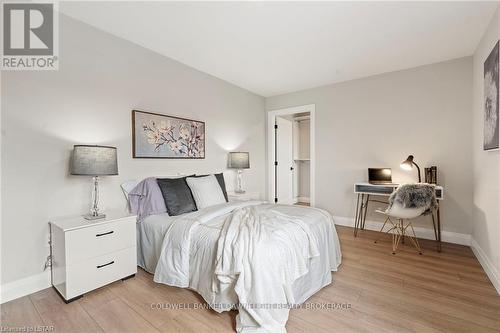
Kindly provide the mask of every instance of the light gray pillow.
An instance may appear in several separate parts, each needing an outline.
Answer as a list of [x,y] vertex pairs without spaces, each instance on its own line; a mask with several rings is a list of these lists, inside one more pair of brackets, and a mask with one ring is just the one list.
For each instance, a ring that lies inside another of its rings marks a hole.
[[185,179],[190,189],[198,209],[203,209],[203,208],[227,202],[226,201],[223,192],[215,176],[214,175],[210,175],[205,177],[189,177]]

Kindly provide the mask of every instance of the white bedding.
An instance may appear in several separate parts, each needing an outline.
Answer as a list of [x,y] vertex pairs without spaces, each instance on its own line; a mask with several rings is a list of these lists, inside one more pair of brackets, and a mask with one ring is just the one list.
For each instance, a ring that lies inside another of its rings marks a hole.
[[308,207],[276,205],[254,201],[250,202],[227,203],[206,208],[199,211],[174,217],[163,215],[150,216],[138,225],[139,245],[139,265],[154,275],[154,281],[174,286],[194,289],[218,312],[229,310],[236,304],[241,303],[237,320],[237,330],[245,332],[284,332],[289,310],[285,306],[278,309],[257,309],[251,305],[300,304],[320,289],[331,282],[331,271],[335,271],[341,262],[340,246],[331,215],[322,210]]

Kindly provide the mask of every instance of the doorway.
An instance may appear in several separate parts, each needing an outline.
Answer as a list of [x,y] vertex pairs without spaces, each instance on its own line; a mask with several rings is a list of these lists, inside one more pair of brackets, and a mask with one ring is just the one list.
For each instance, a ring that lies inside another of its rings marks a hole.
[[267,195],[269,201],[284,204],[298,204],[314,206],[314,191],[315,151],[314,146],[315,134],[315,105],[304,105],[304,106],[268,111],[268,191]]

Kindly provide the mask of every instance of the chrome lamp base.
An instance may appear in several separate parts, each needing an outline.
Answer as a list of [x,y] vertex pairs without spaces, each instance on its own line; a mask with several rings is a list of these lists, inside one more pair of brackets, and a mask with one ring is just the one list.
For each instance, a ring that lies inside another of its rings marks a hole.
[[83,215],[84,219],[89,220],[96,220],[103,219],[107,216],[106,215],[101,213],[96,215],[90,213],[88,214]]
[[234,192],[237,194],[244,194],[245,192],[242,187],[242,174],[243,170],[242,169],[238,169],[237,172],[237,188]]
[[98,176],[94,176],[93,179],[93,191],[92,195],[93,201],[92,207],[90,211],[90,213],[83,215],[84,219],[92,221],[93,220],[97,220],[105,218],[107,216],[104,214],[99,212],[99,206],[98,208],[99,200],[99,180]]

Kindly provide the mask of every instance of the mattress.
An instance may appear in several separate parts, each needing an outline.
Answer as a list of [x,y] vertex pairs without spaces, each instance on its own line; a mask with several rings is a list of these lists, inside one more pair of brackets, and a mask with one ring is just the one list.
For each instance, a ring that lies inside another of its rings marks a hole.
[[[189,288],[195,290],[204,298],[207,303],[211,304],[215,311],[220,312],[225,311],[229,304],[237,304],[237,297],[232,288],[225,289],[224,294],[213,293],[212,282],[213,270],[217,249],[217,244],[225,219],[231,213],[215,216],[215,217],[193,229],[191,237],[189,269],[190,273],[189,280]],[[216,210],[220,207],[209,207],[202,210],[173,217],[164,214],[148,216],[141,222],[137,224],[138,246],[138,265],[150,273],[154,274],[162,251],[165,234],[174,223],[196,218],[212,210]],[[320,289],[332,282],[331,270],[325,258],[337,257],[340,264],[340,244],[334,244],[339,253],[327,253],[332,248],[323,243],[327,241],[322,235],[321,223],[311,223],[313,230],[323,244],[319,247],[320,255],[311,259],[308,273],[295,281],[292,290],[296,303],[301,304]],[[283,205],[275,205],[282,213],[292,215],[297,217],[308,216],[314,208]],[[226,206],[238,208],[240,204],[236,203],[225,203]],[[260,204],[263,202],[256,202],[253,204]]]

